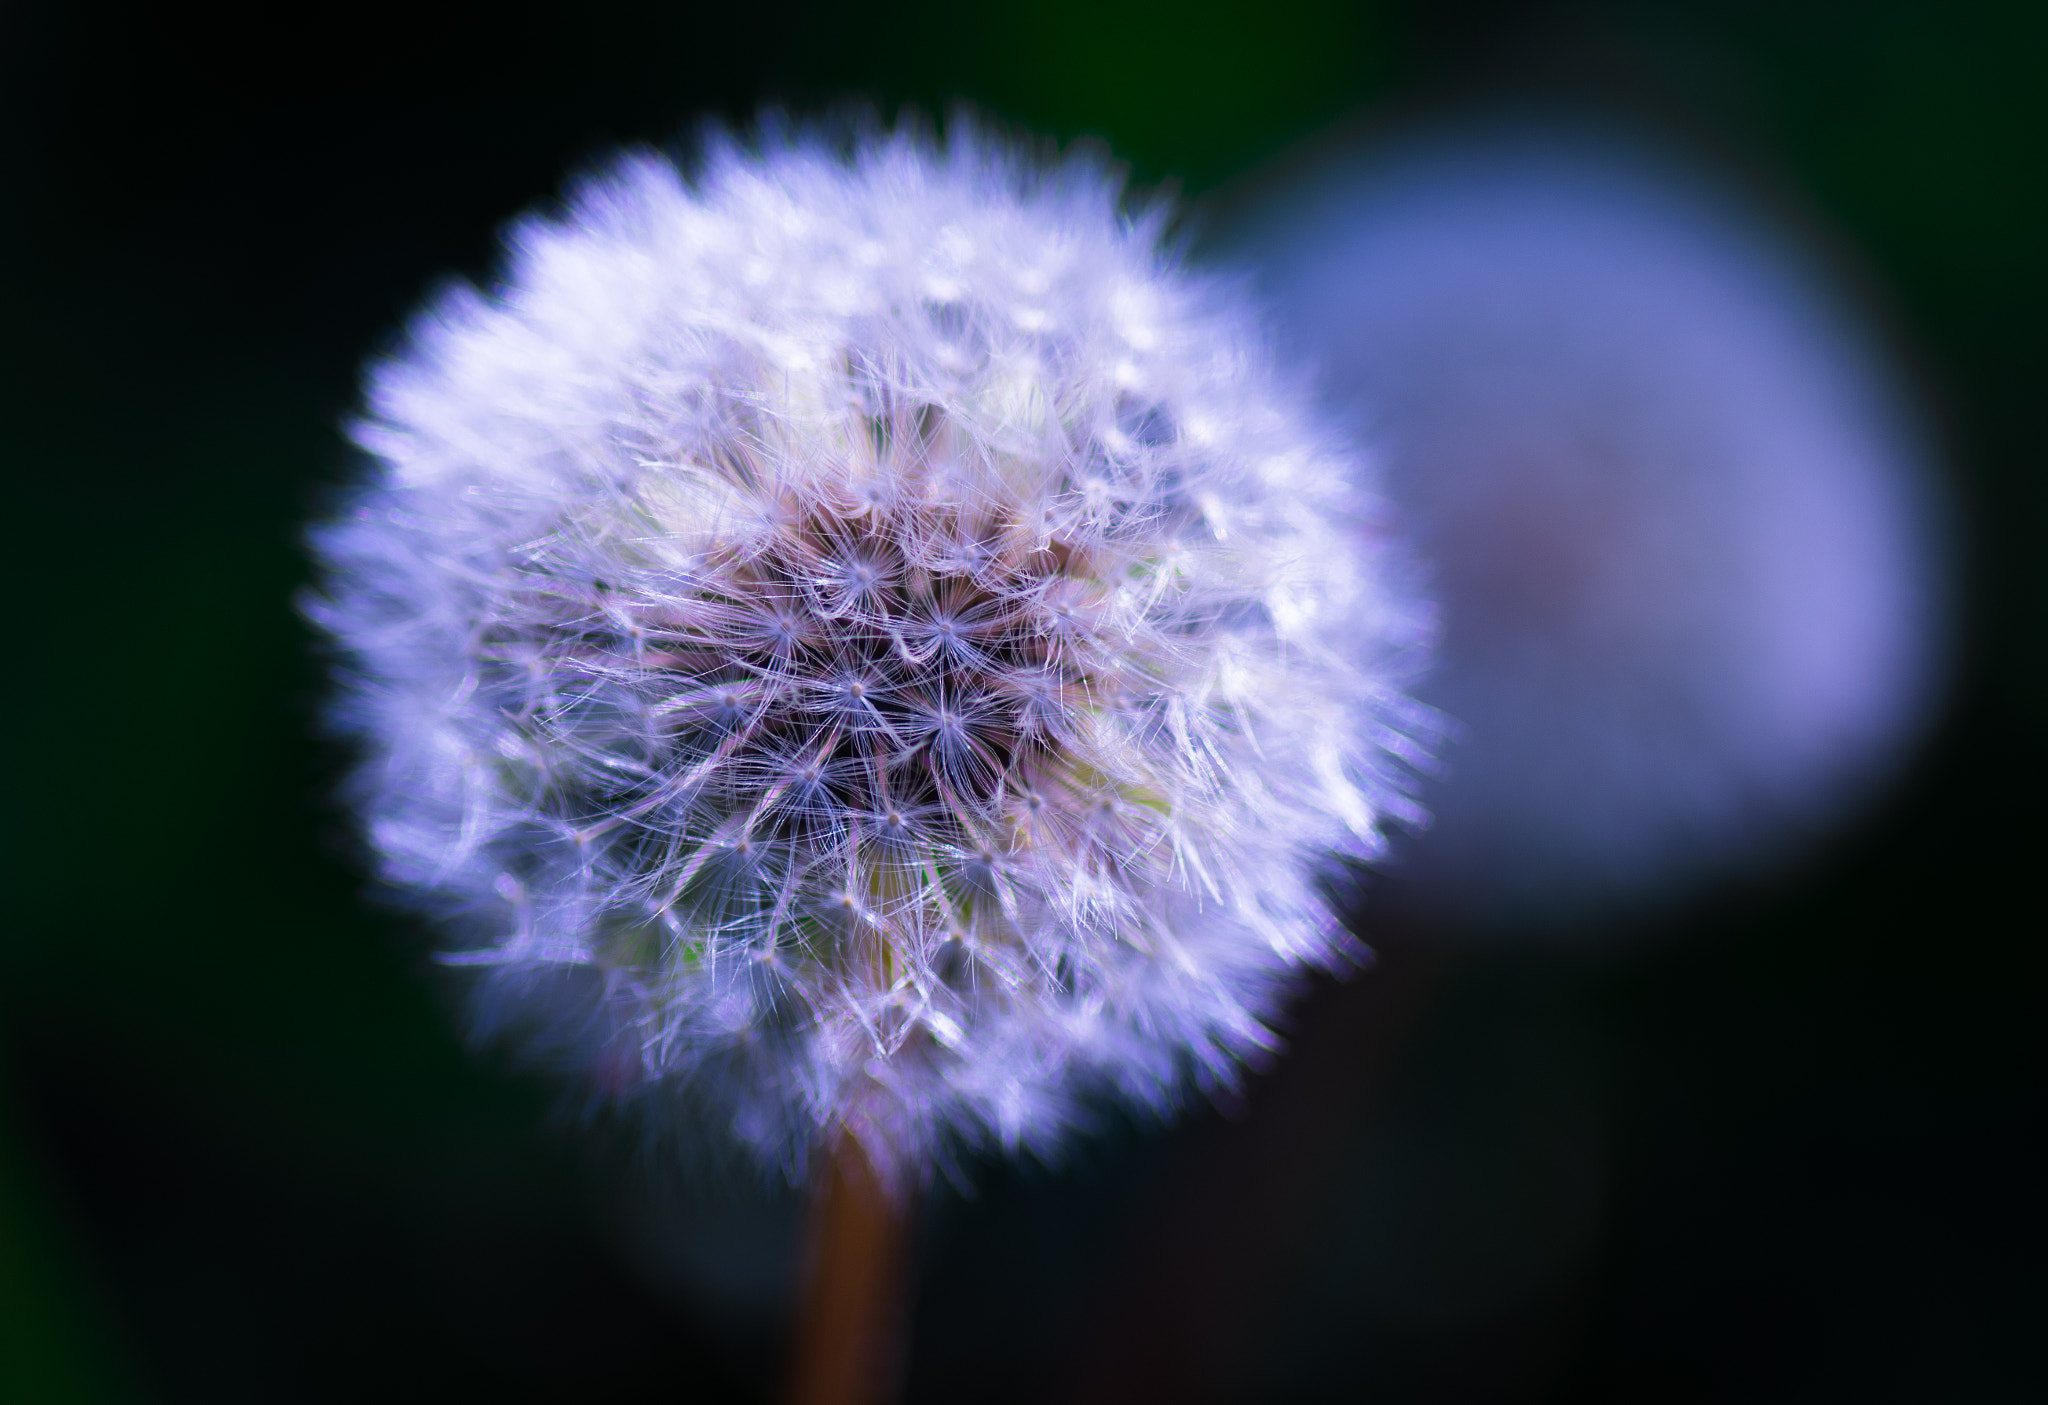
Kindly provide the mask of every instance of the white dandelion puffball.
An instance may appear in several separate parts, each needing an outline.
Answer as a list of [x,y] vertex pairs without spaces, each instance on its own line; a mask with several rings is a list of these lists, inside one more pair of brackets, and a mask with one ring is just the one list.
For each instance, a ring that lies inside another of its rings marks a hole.
[[1444,616],[1440,660],[1422,694],[1462,726],[1432,799],[1433,825],[1399,860],[1415,895],[1486,924],[1570,921],[1784,863],[1895,770],[1939,694],[1946,656],[1945,520],[1930,449],[1902,378],[1824,263],[1770,218],[1678,162],[1591,127],[1479,124],[1328,157],[1296,173],[1240,227],[1236,247],[1275,306],[1290,351],[1320,370],[1324,394],[1387,462],[1387,492],[1414,530]]
[[622,1100],[674,1098],[729,1125],[741,1145],[793,1172],[823,1140],[851,1133],[887,1176],[916,1177],[951,1145],[1051,1146],[1091,1089],[1158,1107],[1261,1047],[1288,972],[1344,950],[1319,889],[1329,857],[1371,855],[1387,817],[1407,815],[1398,775],[1420,717],[1398,695],[1427,618],[1389,586],[1375,508],[1345,450],[1272,380],[1251,323],[1227,292],[1179,273],[1158,245],[1161,216],[1120,216],[1117,181],[1096,163],[1037,163],[979,137],[930,141],[865,138],[847,155],[806,137],[714,146],[694,179],[654,156],[630,156],[577,190],[564,216],[521,221],[497,291],[450,290],[417,322],[406,349],[374,367],[358,441],[374,462],[350,513],[315,534],[328,583],[310,609],[351,663],[338,719],[367,749],[359,800],[385,876],[440,916],[479,982],[477,1010]]

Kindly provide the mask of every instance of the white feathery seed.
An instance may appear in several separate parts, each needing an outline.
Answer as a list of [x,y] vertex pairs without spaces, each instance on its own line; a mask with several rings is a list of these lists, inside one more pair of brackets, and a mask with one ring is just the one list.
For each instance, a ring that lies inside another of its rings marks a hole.
[[519,222],[501,286],[444,292],[369,379],[368,412],[353,432],[372,462],[348,512],[313,534],[326,585],[306,606],[347,660],[336,720],[366,751],[356,794],[386,880],[418,898],[453,934],[446,961],[474,968],[479,1026],[521,1036],[619,1101],[677,1099],[712,1113],[765,1162],[797,1171],[812,1148],[845,1131],[899,1184],[962,1144],[1051,1149],[1092,1089],[1163,1109],[1189,1081],[1218,1083],[1274,1039],[1266,1025],[1292,971],[1337,960],[1348,945],[1318,888],[1331,856],[1371,856],[1388,817],[1415,819],[1401,784],[1429,723],[1398,691],[1428,635],[1428,614],[1391,585],[1384,531],[1346,448],[1273,380],[1255,324],[1229,291],[1183,274],[1159,245],[1163,213],[1119,214],[1119,182],[1098,162],[1039,162],[973,134],[940,145],[902,135],[864,138],[847,154],[806,136],[714,145],[693,180],[653,155],[631,155],[576,190],[565,215]]

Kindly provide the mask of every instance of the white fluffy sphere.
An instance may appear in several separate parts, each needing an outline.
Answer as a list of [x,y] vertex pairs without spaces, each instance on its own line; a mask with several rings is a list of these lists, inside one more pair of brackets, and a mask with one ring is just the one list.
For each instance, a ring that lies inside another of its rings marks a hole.
[[385,875],[447,922],[489,1028],[515,1028],[619,1098],[676,1097],[710,1110],[765,1159],[794,1168],[820,1139],[850,1131],[888,1175],[914,1176],[954,1139],[1048,1147],[1091,1085],[1157,1106],[1271,1041],[1264,1024],[1289,971],[1343,949],[1316,884],[1322,860],[1374,851],[1413,716],[1395,689],[1425,633],[1421,615],[1385,584],[1374,506],[1343,447],[1275,385],[1242,307],[1170,265],[1153,219],[1120,216],[1116,181],[1086,162],[1041,166],[971,136],[939,149],[909,138],[867,139],[846,155],[804,139],[715,148],[694,180],[656,157],[632,156],[579,188],[563,217],[520,222],[498,291],[450,290],[417,322],[407,348],[374,368],[358,440],[373,462],[351,512],[315,534],[328,584],[309,608],[351,662],[338,719],[368,750],[357,791]]

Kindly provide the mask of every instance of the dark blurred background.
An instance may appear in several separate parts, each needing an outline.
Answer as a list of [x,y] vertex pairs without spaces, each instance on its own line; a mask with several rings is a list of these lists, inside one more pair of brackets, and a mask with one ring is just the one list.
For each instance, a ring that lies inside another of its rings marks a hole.
[[757,1399],[772,1390],[794,1206],[789,1194],[671,1178],[630,1129],[579,1124],[548,1085],[464,1049],[425,961],[426,935],[367,901],[350,827],[328,798],[346,759],[311,734],[322,674],[290,596],[306,581],[300,526],[351,469],[340,435],[363,363],[439,278],[490,276],[499,226],[622,142],[683,139],[698,119],[866,99],[886,113],[963,98],[1039,131],[1104,137],[1143,183],[1173,178],[1200,213],[1332,122],[1370,129],[1503,98],[1571,105],[1661,134],[1786,197],[1853,263],[1931,400],[1966,521],[1967,602],[1960,674],[1932,741],[1883,805],[1783,879],[1719,892],[1590,943],[1445,947],[1387,921],[1378,972],[1313,994],[1282,1070],[1166,1132],[1107,1122],[1061,1169],[983,1166],[974,1196],[935,1192],[924,1220],[910,1398],[1603,1401],[2042,1399],[2044,1286],[2041,803],[2048,790],[2048,509],[2041,410],[2048,365],[2048,34],[2040,7],[1992,0],[1573,3],[850,5],[134,5],[16,0],[0,12],[0,392],[7,570],[24,608],[7,638],[6,915],[0,946],[0,1398],[28,1400]]

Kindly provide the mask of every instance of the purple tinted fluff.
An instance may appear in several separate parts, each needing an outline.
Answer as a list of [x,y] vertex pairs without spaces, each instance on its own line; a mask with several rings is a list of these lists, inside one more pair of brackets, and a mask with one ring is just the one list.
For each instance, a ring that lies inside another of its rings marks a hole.
[[610,1097],[691,1102],[767,1163],[795,1170],[820,1140],[851,1132],[889,1176],[916,1178],[947,1145],[1053,1146],[1090,1087],[1158,1108],[1272,1043],[1266,1023],[1291,973],[1343,953],[1316,876],[1332,855],[1372,855],[1387,817],[1413,814],[1398,779],[1424,718],[1397,691],[1427,633],[1427,617],[1388,583],[1377,506],[1344,444],[1273,380],[1249,315],[1230,293],[1182,274],[1158,246],[1159,216],[1122,216],[1116,180],[1087,162],[1043,165],[971,136],[941,148],[907,138],[872,138],[847,157],[803,140],[715,148],[692,180],[661,159],[631,155],[576,191],[564,216],[521,221],[496,292],[456,287],[423,312],[405,349],[373,367],[358,438],[370,465],[352,511],[315,533],[327,584],[309,608],[348,660],[337,720],[367,752],[355,791],[385,878],[442,919],[486,1030],[515,1030]]
[[1471,919],[1566,920],[1779,861],[1873,790],[1923,726],[1943,676],[1946,575],[1943,517],[1926,444],[1897,376],[1827,270],[1765,219],[1696,174],[1595,133],[1495,128],[1322,159],[1267,194],[1234,239],[1275,311],[1289,354],[1316,374],[1327,402],[1368,438],[1386,468],[1385,485],[1431,566],[1445,634],[1423,695],[1461,725],[1445,782],[1430,793],[1435,825],[1402,860],[1422,897]]

